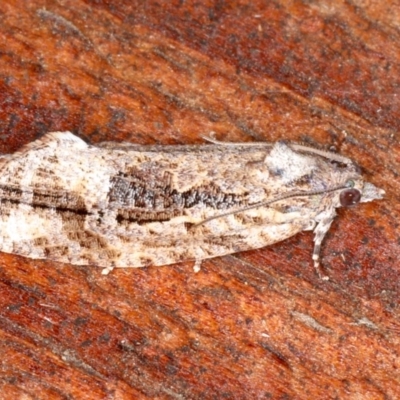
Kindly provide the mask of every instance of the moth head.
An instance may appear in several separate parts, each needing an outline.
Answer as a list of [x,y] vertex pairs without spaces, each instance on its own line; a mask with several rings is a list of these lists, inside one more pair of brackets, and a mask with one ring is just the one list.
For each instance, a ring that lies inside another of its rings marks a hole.
[[355,205],[361,202],[368,202],[379,199],[382,199],[385,193],[383,189],[378,188],[372,184],[368,182],[357,182],[357,184],[354,180],[350,180],[346,182],[346,188],[341,191],[339,197],[340,205],[344,207]]
[[370,183],[366,182],[359,178],[352,179],[348,179],[344,185],[343,184],[335,187],[321,190],[301,191],[292,191],[277,197],[261,202],[249,205],[233,211],[230,211],[209,217],[194,225],[195,226],[199,226],[215,219],[260,207],[270,206],[271,204],[292,198],[325,195],[329,196],[329,202],[333,202],[333,207],[348,207],[363,202],[367,202],[383,198],[385,191],[377,187]]

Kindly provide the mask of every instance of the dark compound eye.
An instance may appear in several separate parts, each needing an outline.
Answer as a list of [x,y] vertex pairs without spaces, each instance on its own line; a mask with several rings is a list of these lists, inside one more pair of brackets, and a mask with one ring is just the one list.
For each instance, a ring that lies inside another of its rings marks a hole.
[[340,195],[340,204],[345,207],[357,204],[360,201],[361,197],[361,192],[357,189],[352,188],[354,189],[347,189],[341,192]]

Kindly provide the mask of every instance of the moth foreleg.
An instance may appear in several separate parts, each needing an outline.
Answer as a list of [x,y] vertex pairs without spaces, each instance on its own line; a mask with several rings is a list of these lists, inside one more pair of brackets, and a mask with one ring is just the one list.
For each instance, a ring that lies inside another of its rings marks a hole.
[[321,279],[325,280],[329,280],[329,277],[321,274],[320,267],[320,255],[321,245],[324,238],[326,234],[329,230],[333,220],[336,215],[335,209],[331,209],[327,211],[320,214],[316,219],[318,222],[314,230],[314,247],[313,254],[312,258],[314,262],[314,266],[317,272]]
[[114,266],[109,265],[111,266],[105,267],[103,268],[101,272],[102,275],[108,275],[114,268]]
[[198,273],[201,269],[202,259],[196,259],[193,267],[193,271],[196,273]]

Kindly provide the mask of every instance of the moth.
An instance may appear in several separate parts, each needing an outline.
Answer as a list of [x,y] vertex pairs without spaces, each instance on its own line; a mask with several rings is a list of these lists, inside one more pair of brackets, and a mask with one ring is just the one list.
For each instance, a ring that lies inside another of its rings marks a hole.
[[146,146],[121,143],[105,142],[97,146],[91,145],[69,132],[52,132],[24,147],[17,153],[0,156],[0,251],[16,254],[35,259],[47,259],[77,265],[94,265],[102,267],[105,274],[115,267],[138,267],[166,265],[191,260],[198,262],[205,259],[263,247],[283,240],[305,230],[314,230],[315,244],[313,254],[314,266],[318,268],[321,243],[336,214],[335,209],[383,198],[384,191],[364,181],[357,166],[346,157],[297,144],[289,144],[281,141],[274,143],[224,143],[209,139],[210,143],[202,145]]

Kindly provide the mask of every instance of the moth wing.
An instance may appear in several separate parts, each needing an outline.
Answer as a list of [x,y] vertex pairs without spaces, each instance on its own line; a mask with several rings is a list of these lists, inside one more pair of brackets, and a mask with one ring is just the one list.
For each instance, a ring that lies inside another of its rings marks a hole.
[[[113,265],[121,267],[161,266],[191,260],[201,260],[264,247],[286,239],[303,230],[309,229],[315,225],[308,220],[300,218],[282,223],[273,223],[248,225],[240,229],[227,229],[221,228],[220,232],[212,232],[205,226],[189,227],[184,223],[173,224],[165,223],[143,224],[126,224],[124,228],[121,224],[114,232],[101,232],[102,228],[94,225],[96,221],[92,221],[93,234],[103,237],[109,236],[107,242],[115,257],[111,260]],[[98,259],[97,264],[101,265]]]

